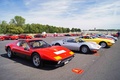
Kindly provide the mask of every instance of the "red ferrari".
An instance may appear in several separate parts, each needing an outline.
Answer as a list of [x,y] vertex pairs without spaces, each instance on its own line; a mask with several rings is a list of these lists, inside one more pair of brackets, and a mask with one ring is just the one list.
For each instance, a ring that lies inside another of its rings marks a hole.
[[17,37],[20,39],[32,39],[32,36],[24,34],[21,34]]
[[74,53],[68,49],[64,47],[60,46],[52,46],[47,43],[44,41],[40,39],[20,39],[22,40],[18,40],[8,44],[5,47],[5,51],[6,49],[7,55],[10,59],[11,58],[16,55],[22,56],[25,57],[29,57],[32,61],[32,62],[35,67],[42,67],[43,64],[46,63],[50,65],[55,65],[53,66],[58,67],[68,63],[74,56]]
[[6,40],[10,40],[10,36],[6,35],[3,35],[4,39]]
[[13,35],[9,34],[11,35],[5,35],[3,36],[5,40],[17,40],[18,38],[18,36],[17,35]]
[[2,36],[0,36],[0,41],[3,41],[4,39],[4,37]]
[[8,35],[10,36],[10,40],[17,40],[18,38],[18,36],[16,35]]

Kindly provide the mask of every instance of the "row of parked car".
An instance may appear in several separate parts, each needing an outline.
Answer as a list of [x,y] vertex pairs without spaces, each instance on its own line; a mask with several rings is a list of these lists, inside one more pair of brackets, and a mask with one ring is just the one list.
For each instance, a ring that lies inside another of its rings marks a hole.
[[[13,40],[22,39],[26,39],[39,38],[53,37],[57,37],[68,36],[80,36],[84,34],[51,34],[53,33],[49,34],[51,33],[43,35],[42,34],[38,34],[32,35],[34,36],[24,34],[16,35],[0,35],[0,39],[1,41],[6,40]],[[96,34],[92,35],[91,33],[92,37],[96,37],[107,38],[111,38],[115,40],[116,42],[118,35],[119,34],[111,34],[111,37],[110,35]],[[87,35],[88,35],[88,34],[87,33]]]
[[3,40],[1,41],[6,40],[11,40],[24,39],[32,39],[32,36],[28,35],[2,35],[1,37],[0,35],[0,40]]
[[6,40],[13,40],[22,39],[26,39],[39,38],[45,38],[46,36],[39,34],[37,34],[33,36],[24,34],[19,34],[21,35],[1,35],[0,38],[1,41]]
[[107,36],[109,35],[104,35],[104,37],[101,36],[97,37],[99,36],[96,37],[92,35],[83,35],[85,36],[74,37],[70,37],[60,40],[54,41],[53,40],[52,45],[57,45],[66,47],[71,50],[77,51],[81,51],[82,53],[97,52],[101,47],[104,48],[110,47],[119,39],[117,37],[109,36],[111,35]]
[[[67,64],[70,60],[71,61],[74,57],[75,56],[73,51],[77,51],[81,52],[85,54],[90,53],[94,53],[101,49],[102,48],[110,47],[118,40],[114,40],[113,38],[102,37],[100,34],[99,36],[95,35],[87,35],[83,36],[79,36],[77,37],[71,36],[73,37],[67,37],[63,39],[55,41],[52,41],[51,44],[49,44],[41,39],[39,38],[27,39],[23,39],[15,40],[14,42],[10,43],[8,43],[5,47],[5,49],[9,58],[12,58],[17,55],[25,55],[22,57],[29,57],[32,61],[33,65],[36,67],[43,67],[43,64],[47,64],[56,66],[56,67]],[[105,35],[103,36],[107,36],[109,35]]]
[[39,38],[46,38],[48,35],[48,37],[52,37],[65,36],[78,36],[78,34],[48,34],[44,35],[40,34],[35,34],[34,36],[23,34],[19,34],[21,35],[1,35],[0,38],[1,41],[6,40],[13,40],[22,39],[26,39]]

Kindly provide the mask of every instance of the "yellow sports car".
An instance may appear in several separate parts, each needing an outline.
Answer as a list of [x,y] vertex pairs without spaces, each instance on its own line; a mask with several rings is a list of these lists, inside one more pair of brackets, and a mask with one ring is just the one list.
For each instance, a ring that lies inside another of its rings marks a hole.
[[102,48],[103,46],[103,48],[112,46],[115,42],[116,41],[108,39],[100,38],[93,38],[89,36],[80,36],[82,37],[78,37],[85,41],[90,41],[95,42],[101,46]]

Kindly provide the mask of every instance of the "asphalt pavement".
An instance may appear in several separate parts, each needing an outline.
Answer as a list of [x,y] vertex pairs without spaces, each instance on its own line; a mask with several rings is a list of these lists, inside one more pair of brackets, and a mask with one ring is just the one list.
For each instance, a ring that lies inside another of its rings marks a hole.
[[[120,40],[117,41],[112,47],[108,48],[103,48],[99,50],[96,54],[83,54],[79,52],[75,52],[75,57],[67,64],[61,67],[56,68],[48,66],[44,66],[43,68],[34,68],[30,60],[25,59],[18,57],[14,57],[16,58],[10,59],[8,58],[4,49],[5,45],[10,42],[12,42],[12,40],[8,40],[4,41],[0,41],[0,56],[0,80],[120,80],[120,45]],[[53,38],[51,37],[47,37],[42,39],[49,43],[54,40],[58,40],[64,38],[64,37],[58,37]],[[75,68],[83,70],[83,72],[79,74],[76,73],[71,70],[75,69],[77,69]]]

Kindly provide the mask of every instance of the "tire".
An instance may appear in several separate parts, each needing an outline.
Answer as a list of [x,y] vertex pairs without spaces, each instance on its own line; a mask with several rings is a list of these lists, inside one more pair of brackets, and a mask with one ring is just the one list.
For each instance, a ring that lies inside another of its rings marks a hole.
[[55,46],[62,46],[58,43],[56,43]]
[[38,53],[34,53],[32,56],[32,62],[34,66],[38,68],[38,67],[42,67],[42,61],[40,55]]
[[80,51],[85,54],[91,51],[90,50],[88,47],[89,46],[84,45],[82,47],[81,45]]
[[107,43],[105,42],[100,42],[100,46],[104,48],[108,47],[107,46]]
[[8,58],[12,58],[13,56],[13,54],[10,48],[7,48],[7,54]]

